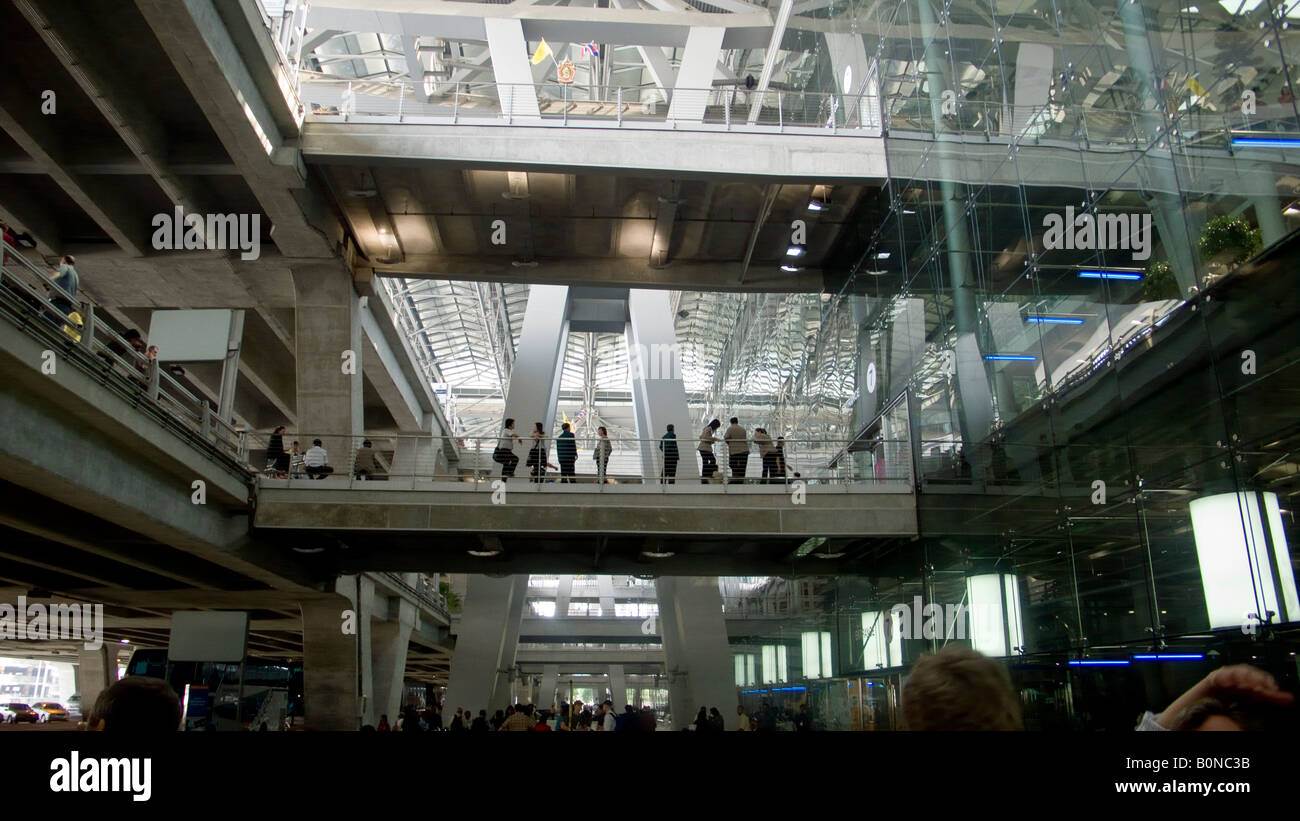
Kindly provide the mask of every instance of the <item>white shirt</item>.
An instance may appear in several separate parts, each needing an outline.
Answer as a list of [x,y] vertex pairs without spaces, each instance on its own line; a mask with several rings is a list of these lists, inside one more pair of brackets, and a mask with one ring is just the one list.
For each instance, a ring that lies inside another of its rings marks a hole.
[[320,446],[314,446],[306,452],[304,459],[304,464],[308,467],[319,467],[328,464],[328,460],[326,450]]
[[498,441],[498,449],[512,450],[514,440],[517,436],[514,430],[508,428],[503,430],[502,434]]
[[602,731],[614,731],[616,728],[616,720],[613,711],[606,711],[603,721]]

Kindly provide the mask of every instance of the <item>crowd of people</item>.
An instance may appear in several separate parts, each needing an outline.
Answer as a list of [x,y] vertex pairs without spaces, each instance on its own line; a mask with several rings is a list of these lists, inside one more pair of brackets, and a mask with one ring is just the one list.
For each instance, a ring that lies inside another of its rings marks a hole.
[[[951,645],[923,658],[913,667],[901,694],[905,729],[917,731],[1023,731],[1020,702],[1004,667],[966,646]],[[1145,712],[1135,729],[1142,731],[1254,731],[1276,726],[1276,710],[1294,704],[1294,695],[1281,689],[1271,674],[1249,664],[1220,666],[1175,699],[1160,713]],[[657,730],[659,718],[652,707],[615,709],[611,699],[594,706],[577,700],[542,710],[531,704],[511,706],[491,714],[459,707],[446,721],[438,707],[422,710],[409,706],[392,722],[384,714],[376,725],[362,726],[363,731],[439,732],[582,731],[615,732],[651,732]],[[87,729],[114,732],[152,733],[179,730],[182,706],[170,685],[162,679],[134,676],[121,679],[100,693],[84,724]],[[806,701],[793,712],[764,702],[751,716],[738,705],[736,726],[739,731],[808,731],[816,728]],[[688,731],[719,732],[726,728],[719,708],[700,708]]]
[[[723,483],[727,478],[719,468],[714,450],[714,444],[725,443],[732,483],[744,483],[750,454],[756,446],[761,460],[760,483],[785,483],[791,478],[799,478],[799,473],[791,471],[786,454],[784,436],[773,437],[762,427],[755,427],[752,438],[735,417],[731,417],[729,426],[721,438],[715,436],[722,423],[715,418],[702,431],[697,446],[702,466],[701,483]],[[550,441],[541,422],[535,422],[527,441],[516,432],[516,419],[506,418],[491,458],[500,465],[503,481],[513,477],[520,461],[516,446],[525,451],[525,461],[531,483],[545,482],[547,469],[560,471],[561,483],[576,483],[577,440],[569,422],[562,423],[562,433],[554,440],[558,466],[550,461]],[[664,484],[674,484],[681,455],[674,424],[667,424],[657,443],[662,465],[658,480]],[[598,428],[592,453],[598,482],[606,483],[608,464],[614,447],[604,426]]]

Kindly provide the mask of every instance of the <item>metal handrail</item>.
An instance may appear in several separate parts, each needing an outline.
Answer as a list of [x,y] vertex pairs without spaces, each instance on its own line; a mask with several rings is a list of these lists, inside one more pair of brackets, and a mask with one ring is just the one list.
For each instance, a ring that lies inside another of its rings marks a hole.
[[[58,339],[70,348],[66,355],[84,357],[84,362],[99,378],[112,380],[114,386],[140,404],[157,409],[161,417],[178,423],[189,432],[248,470],[242,451],[243,432],[227,421],[218,418],[207,402],[197,397],[159,366],[158,362],[133,349],[129,343],[104,323],[96,321],[96,305],[83,297],[75,296],[60,288],[14,246],[6,242],[0,244],[0,286],[0,300],[18,316],[33,316],[47,320],[31,322],[24,327]],[[72,304],[73,310],[66,313],[53,303],[50,292]],[[117,373],[119,365],[125,374]]]
[[[305,464],[306,442],[318,438],[351,448],[343,460],[325,450],[329,470],[321,476],[357,488],[414,487],[413,483],[434,481],[470,483],[483,490],[502,477],[503,463],[494,460],[499,435],[473,437],[418,434],[371,433],[366,435],[286,432],[282,439],[290,469],[267,461],[262,476],[268,479],[288,479],[292,484],[313,479]],[[720,474],[708,484],[789,485],[801,480],[806,485],[866,484],[895,487],[911,487],[912,451],[908,440],[859,440],[784,438],[782,460],[770,453],[766,462],[751,435],[748,444],[743,481],[733,475],[726,441],[714,443],[714,456]],[[660,485],[665,463],[656,438],[610,437],[611,451],[603,477],[594,454],[595,437],[585,435],[576,439],[577,452],[571,484],[623,484]],[[528,457],[537,440],[521,436],[512,449],[515,459],[514,471],[507,478],[535,488],[567,484],[560,470],[555,437],[542,438],[547,470],[534,472]],[[697,437],[677,438],[679,471],[672,477],[677,485],[701,484],[701,457],[696,456]],[[358,471],[356,456],[362,439],[371,440],[376,470],[363,478]],[[255,433],[247,435],[249,450],[264,453],[269,443],[269,434]],[[454,442],[461,458],[452,468],[443,455]],[[297,438],[300,450],[293,454],[291,443]],[[842,458],[847,454],[860,454],[859,458]],[[415,456],[400,452],[408,447]],[[763,477],[765,468],[773,474]]]
[[[878,95],[872,92],[849,95],[826,92],[779,90],[747,90],[731,86],[673,89],[668,103],[663,105],[658,87],[614,88],[585,84],[468,82],[447,83],[427,96],[406,81],[362,81],[328,75],[302,75],[300,89],[308,118],[318,121],[352,120],[358,117],[388,119],[406,123],[525,124],[531,125],[590,126],[606,121],[613,127],[669,128],[712,127],[734,131],[778,131],[801,127],[821,132],[879,136],[880,128]],[[757,103],[759,112],[755,122],[748,122],[747,112]]]

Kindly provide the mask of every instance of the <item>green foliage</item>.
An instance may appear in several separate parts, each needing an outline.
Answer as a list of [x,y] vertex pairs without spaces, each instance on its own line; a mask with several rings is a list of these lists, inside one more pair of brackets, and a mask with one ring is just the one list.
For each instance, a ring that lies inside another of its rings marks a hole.
[[1212,220],[1207,224],[1198,241],[1199,250],[1203,259],[1209,260],[1227,252],[1232,252],[1231,258],[1226,261],[1230,264],[1236,264],[1250,257],[1262,247],[1262,232],[1256,228],[1252,228],[1249,222],[1240,216],[1222,216]]
[[443,581],[439,583],[439,590],[441,594],[445,599],[447,603],[447,607],[450,612],[459,612],[461,609],[461,600],[458,594],[451,589],[448,582]]
[[1146,269],[1142,287],[1144,298],[1149,300],[1170,299],[1179,297],[1179,290],[1176,278],[1168,261],[1158,260],[1151,263]]

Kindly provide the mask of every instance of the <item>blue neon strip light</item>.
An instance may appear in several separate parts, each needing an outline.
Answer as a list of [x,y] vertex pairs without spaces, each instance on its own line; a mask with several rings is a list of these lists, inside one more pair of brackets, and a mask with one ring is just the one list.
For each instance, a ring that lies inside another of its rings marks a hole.
[[1127,660],[1072,660],[1067,663],[1071,666],[1128,666],[1131,662]]
[[1030,362],[1037,361],[1037,356],[1021,355],[985,355],[983,359],[991,361],[1025,361]]
[[1264,138],[1242,137],[1232,137],[1232,146],[1255,147],[1268,147],[1291,148],[1300,147],[1300,139],[1288,138]]
[[1138,281],[1143,278],[1143,274],[1136,272],[1126,272],[1097,270],[1079,271],[1079,278],[1100,279],[1108,279]]
[[771,692],[804,692],[807,688],[804,686],[791,686],[793,687],[777,688],[773,688]]
[[1197,660],[1201,660],[1205,657],[1201,654],[1144,654],[1133,656],[1133,660]]
[[1080,325],[1084,324],[1083,318],[1052,316],[1029,316],[1025,318],[1027,322],[1045,324],[1061,324]]

